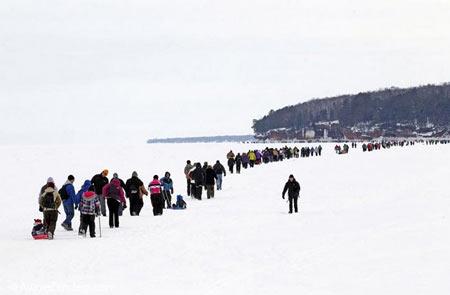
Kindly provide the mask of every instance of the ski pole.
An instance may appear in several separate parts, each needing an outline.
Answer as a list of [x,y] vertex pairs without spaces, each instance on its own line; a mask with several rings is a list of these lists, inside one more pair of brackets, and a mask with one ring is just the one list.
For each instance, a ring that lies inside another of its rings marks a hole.
[[99,221],[99,227],[100,239],[102,237],[101,222],[101,215],[98,215],[99,219],[98,217]]

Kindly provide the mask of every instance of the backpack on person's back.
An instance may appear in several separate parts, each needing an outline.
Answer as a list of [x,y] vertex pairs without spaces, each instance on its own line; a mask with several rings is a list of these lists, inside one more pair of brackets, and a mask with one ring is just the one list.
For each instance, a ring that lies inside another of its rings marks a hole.
[[56,209],[56,206],[54,192],[46,192],[44,196],[43,197],[43,208],[46,209]]
[[109,197],[117,201],[120,201],[120,194],[119,190],[115,185],[111,184],[109,188],[108,194],[109,192]]
[[69,184],[66,184],[61,187],[61,188],[58,192],[60,196],[63,201],[67,200],[69,198],[69,194],[68,194],[66,189],[68,185]]
[[135,184],[131,184],[129,188],[129,191],[130,197],[135,198],[140,197],[140,190]]

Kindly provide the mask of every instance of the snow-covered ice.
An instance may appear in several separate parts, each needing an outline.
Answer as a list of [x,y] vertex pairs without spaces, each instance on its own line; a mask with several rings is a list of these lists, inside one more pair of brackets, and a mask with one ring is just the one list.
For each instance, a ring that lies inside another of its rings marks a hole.
[[[177,145],[105,146],[16,146],[0,147],[2,189],[0,223],[0,294],[292,294],[449,294],[450,256],[450,200],[449,183],[450,145],[427,146],[421,145],[366,153],[352,149],[348,155],[336,155],[331,144],[325,147],[323,156],[274,163],[243,171],[241,175],[228,175],[224,180],[224,190],[216,193],[216,199],[198,202],[187,198],[188,211],[165,211],[163,217],[152,217],[150,203],[147,199],[141,216],[132,218],[127,211],[121,219],[121,229],[108,229],[106,218],[102,218],[103,238],[79,238],[75,232],[66,232],[60,227],[64,214],[59,216],[55,241],[33,241],[30,234],[33,218],[42,216],[37,210],[38,191],[49,176],[53,176],[60,187],[69,173],[76,176],[76,190],[84,181],[105,168],[118,173],[125,181],[135,169],[146,185],[154,174],[162,175],[166,170],[172,172],[176,192],[185,195],[185,179],[182,171],[186,160],[214,162],[217,158],[225,162],[225,155],[231,149],[236,152],[263,145],[223,144],[181,144]],[[302,186],[299,215],[287,215],[287,203],[280,198],[283,185],[292,172]],[[74,227],[79,227],[77,212]]]

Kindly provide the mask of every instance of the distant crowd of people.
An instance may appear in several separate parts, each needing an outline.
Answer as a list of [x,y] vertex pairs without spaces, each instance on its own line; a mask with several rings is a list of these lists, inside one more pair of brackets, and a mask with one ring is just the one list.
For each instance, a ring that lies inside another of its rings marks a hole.
[[418,140],[390,140],[375,142],[377,141],[362,144],[362,148],[363,152],[370,152],[376,150],[384,149],[388,149],[392,147],[400,147],[413,146],[416,144],[420,143],[428,145],[430,145],[445,144],[450,143],[450,140],[443,139],[441,140],[425,140],[422,139]]
[[[450,143],[450,140],[425,140],[422,139],[418,140],[392,140],[374,141],[366,143],[362,143],[361,146],[363,152],[369,152],[382,149],[388,149],[392,147],[399,147],[412,146],[418,143],[424,143],[427,145],[445,144]],[[350,146],[346,143],[341,146],[340,144],[335,145],[334,151],[338,154],[346,154],[350,151]],[[351,148],[358,148],[358,143],[356,142],[351,142]]]
[[450,140],[446,140],[442,139],[440,140],[426,140],[426,145],[430,145],[445,144],[449,144],[450,142]]
[[301,157],[307,157],[320,156],[322,155],[322,147],[320,144],[319,146],[313,147],[302,147],[301,152]]

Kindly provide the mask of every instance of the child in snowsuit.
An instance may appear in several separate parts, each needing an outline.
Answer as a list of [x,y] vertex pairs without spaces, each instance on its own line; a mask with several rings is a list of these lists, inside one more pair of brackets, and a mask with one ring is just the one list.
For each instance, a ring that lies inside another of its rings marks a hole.
[[87,229],[89,227],[90,238],[95,238],[95,217],[100,214],[100,202],[96,194],[92,191],[86,191],[82,196],[80,204],[81,220],[82,220],[80,232],[81,234],[86,235]]
[[[79,208],[80,210],[79,205],[85,192],[90,191],[94,192],[94,187],[91,183],[90,180],[85,180],[84,184],[83,185],[76,195],[75,200],[75,209]],[[83,220],[80,212],[80,225],[78,230],[78,234],[80,235],[84,235],[81,230],[83,226]]]

